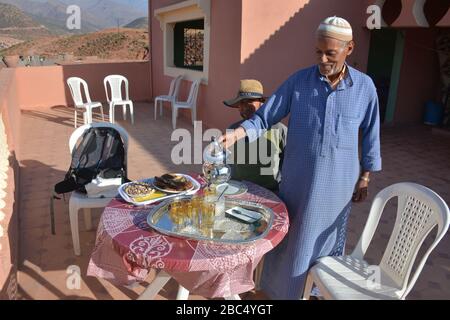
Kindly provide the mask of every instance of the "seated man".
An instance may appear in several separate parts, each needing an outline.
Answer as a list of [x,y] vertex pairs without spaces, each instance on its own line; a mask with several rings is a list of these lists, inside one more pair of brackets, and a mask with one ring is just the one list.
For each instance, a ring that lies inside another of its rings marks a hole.
[[[251,143],[246,140],[241,143],[234,146],[231,166],[232,170],[232,179],[249,181],[276,192],[278,190],[281,179],[281,168],[284,150],[286,144],[287,128],[283,123],[277,123],[257,140]],[[251,118],[258,109],[263,105],[265,101],[262,84],[256,80],[241,80],[240,90],[237,97],[231,100],[224,101],[224,104],[229,107],[239,109],[242,120],[230,126],[229,129],[235,129],[239,128],[242,122]]]

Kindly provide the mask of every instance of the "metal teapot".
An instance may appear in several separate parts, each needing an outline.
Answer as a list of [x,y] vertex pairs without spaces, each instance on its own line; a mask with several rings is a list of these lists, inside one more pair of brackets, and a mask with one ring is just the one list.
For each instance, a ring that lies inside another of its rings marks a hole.
[[220,185],[226,183],[230,180],[231,176],[231,167],[226,163],[231,153],[230,151],[222,147],[214,136],[211,143],[206,148],[203,154],[204,161],[203,168],[203,173],[209,185]]

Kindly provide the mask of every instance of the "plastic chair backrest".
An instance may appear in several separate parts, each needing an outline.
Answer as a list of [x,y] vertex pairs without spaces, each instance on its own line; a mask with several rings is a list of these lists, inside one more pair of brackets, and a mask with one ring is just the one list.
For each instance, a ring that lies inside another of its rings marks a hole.
[[175,97],[175,99],[178,95],[180,87],[181,81],[183,78],[183,76],[181,75],[179,76],[178,76],[172,80],[170,86],[168,96]]
[[196,80],[194,81],[193,81],[191,86],[189,96],[187,102],[190,106],[194,106],[196,104],[198,95],[199,88],[201,80]]
[[[372,239],[380,220],[381,215],[388,201],[396,197],[398,198],[397,216],[393,231],[386,249],[379,265],[382,276],[387,277],[398,289],[397,293],[400,299],[405,299],[413,287],[430,254],[441,240],[449,228],[450,214],[449,208],[443,199],[433,191],[423,186],[412,183],[399,183],[382,190],[375,198],[372,205],[368,220],[361,237],[352,255],[359,259],[363,258]],[[425,239],[436,226],[438,226],[436,237],[421,259],[412,277],[410,277],[414,263]]]
[[175,79],[175,83],[173,93],[171,96],[172,96],[175,98],[175,102],[178,98],[180,89],[182,80],[183,80],[184,76],[182,74]]
[[[81,106],[86,103],[90,103],[92,102],[90,96],[88,86],[86,81],[80,78],[76,77],[71,77],[67,79],[67,83],[69,87],[75,106]],[[86,102],[84,102],[83,97],[83,93],[81,89],[81,87],[83,87],[85,98],[86,96]]]
[[[129,83],[127,78],[123,76],[119,75],[111,75],[104,78],[104,84],[107,100],[109,102],[115,102],[120,101],[129,100]],[[125,86],[125,99],[123,99],[122,90],[122,84],[126,85]],[[111,96],[109,95],[108,86],[109,86],[111,92]]]

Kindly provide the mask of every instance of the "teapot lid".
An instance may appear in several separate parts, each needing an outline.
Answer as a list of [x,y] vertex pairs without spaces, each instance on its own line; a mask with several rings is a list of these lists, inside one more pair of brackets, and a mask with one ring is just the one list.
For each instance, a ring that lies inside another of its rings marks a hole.
[[203,155],[204,155],[204,161],[211,163],[225,163],[226,159],[230,156],[231,152],[228,150],[222,147],[215,137],[213,137],[211,142],[206,148]]

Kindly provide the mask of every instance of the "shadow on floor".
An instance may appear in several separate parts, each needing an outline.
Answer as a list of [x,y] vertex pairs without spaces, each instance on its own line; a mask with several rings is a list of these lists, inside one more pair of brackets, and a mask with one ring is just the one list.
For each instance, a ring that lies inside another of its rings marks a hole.
[[[70,224],[68,217],[68,204],[69,194],[63,199],[55,201],[55,215],[56,235],[51,235],[50,220],[50,196],[54,184],[64,179],[65,173],[41,162],[32,160],[21,161],[21,208],[19,218],[20,237],[19,276],[20,294],[24,299],[32,298],[28,292],[28,288],[42,287],[46,289],[47,294],[58,299],[93,299],[86,296],[83,291],[70,294],[67,288],[61,289],[69,276],[66,272],[70,266],[76,266],[80,268],[82,282],[96,299],[114,299],[109,293],[110,288],[106,288],[98,279],[85,276],[90,257],[89,253],[95,242],[95,231],[84,231],[82,222],[80,225],[80,240],[84,254],[80,257],[76,257],[73,252]],[[125,288],[117,288],[127,297],[131,299],[137,298],[137,294]],[[102,211],[97,209],[97,212],[93,211],[95,224]],[[58,277],[52,282],[50,274],[58,270]]]

